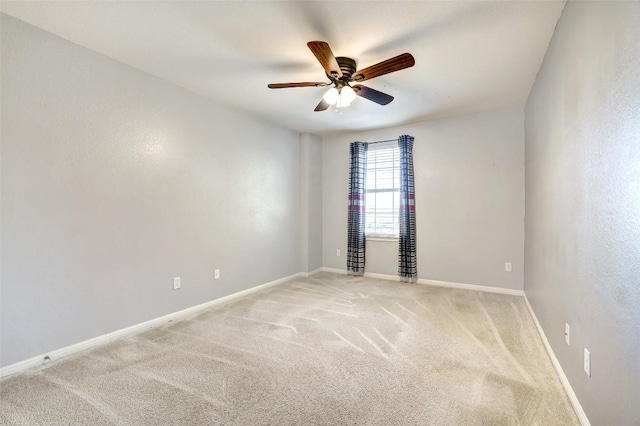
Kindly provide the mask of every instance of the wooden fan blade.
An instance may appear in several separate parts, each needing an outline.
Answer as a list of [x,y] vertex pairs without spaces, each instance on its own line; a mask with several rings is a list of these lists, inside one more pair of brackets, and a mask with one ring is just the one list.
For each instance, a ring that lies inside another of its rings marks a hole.
[[327,43],[322,41],[311,41],[306,44],[316,57],[325,70],[326,74],[334,77],[335,78],[341,78],[343,75],[338,63],[331,49]]
[[314,111],[318,112],[319,111],[324,111],[328,109],[330,105],[331,104],[327,103],[324,99],[322,99],[319,104],[318,104],[314,110]]
[[411,67],[415,65],[415,59],[410,53],[404,53],[397,56],[356,72],[352,79],[357,82],[363,81],[407,68]]
[[394,97],[385,93],[376,90],[365,86],[360,85],[356,85],[352,87],[355,90],[356,94],[360,96],[370,100],[381,105],[386,105],[393,101]]
[[282,83],[268,84],[268,87],[272,89],[288,88],[299,87],[323,87],[328,85],[328,83],[320,82],[300,82],[298,83]]

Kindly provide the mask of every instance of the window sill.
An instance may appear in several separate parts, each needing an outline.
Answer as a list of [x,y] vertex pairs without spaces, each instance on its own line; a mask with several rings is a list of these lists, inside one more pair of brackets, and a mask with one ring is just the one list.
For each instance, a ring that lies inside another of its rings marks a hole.
[[397,242],[399,238],[400,237],[394,236],[366,236],[366,241],[373,241],[392,242]]

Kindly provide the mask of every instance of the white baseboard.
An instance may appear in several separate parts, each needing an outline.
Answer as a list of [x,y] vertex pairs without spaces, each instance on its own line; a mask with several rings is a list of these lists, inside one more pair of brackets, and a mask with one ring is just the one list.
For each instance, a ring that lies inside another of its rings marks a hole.
[[341,274],[345,274],[345,275],[349,272],[346,270],[339,269],[333,268],[323,267],[322,270],[323,272],[327,272]]
[[58,349],[0,368],[0,378],[6,377],[26,370],[32,368],[44,365],[51,361],[45,361],[45,356],[52,361],[57,360],[63,357],[85,350],[105,344],[114,340],[120,338],[141,332],[185,317],[197,312],[214,306],[221,305],[251,294],[282,283],[301,276],[301,272],[285,277],[260,285],[188,308],[156,318],[125,328],[118,330],[68,346]]
[[[521,290],[509,289],[497,287],[458,283],[452,282],[432,280],[419,278],[417,282],[419,284],[443,287],[462,289],[485,292],[519,296],[524,296],[524,292]],[[363,276],[372,278],[389,280],[392,281],[400,281],[400,277],[396,275],[392,275],[375,273],[365,272]],[[343,274],[348,274],[347,270],[324,267],[322,271]]]
[[300,276],[305,277],[310,277],[319,273],[323,271],[323,268],[321,267],[309,272],[302,272],[301,271]]
[[547,352],[558,375],[566,393],[582,426],[589,426],[591,425],[587,417],[560,364],[552,349],[550,344],[525,293],[524,295],[524,299],[529,312],[533,320]]
[[378,273],[365,272],[364,275],[366,277],[394,281],[400,281],[400,277],[395,275],[382,274]]
[[418,279],[418,284],[461,289],[477,291],[501,294],[517,296],[524,296],[524,292],[521,290],[511,289],[498,287],[477,285],[442,281],[423,279]]
[[[366,272],[362,275],[365,277],[395,281],[400,281],[399,277],[391,275]],[[323,267],[321,271],[326,272],[341,274],[345,275],[349,273],[347,270],[333,268]]]

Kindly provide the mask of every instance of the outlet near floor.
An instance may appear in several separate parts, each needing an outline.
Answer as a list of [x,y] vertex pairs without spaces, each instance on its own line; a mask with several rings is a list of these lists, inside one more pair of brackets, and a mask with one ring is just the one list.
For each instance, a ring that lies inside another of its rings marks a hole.
[[570,345],[570,327],[568,323],[566,323],[565,326],[565,341],[567,345]]
[[181,285],[180,277],[174,277],[173,280],[173,290],[180,289]]
[[215,269],[214,272],[214,279],[216,280],[220,279],[220,269]]

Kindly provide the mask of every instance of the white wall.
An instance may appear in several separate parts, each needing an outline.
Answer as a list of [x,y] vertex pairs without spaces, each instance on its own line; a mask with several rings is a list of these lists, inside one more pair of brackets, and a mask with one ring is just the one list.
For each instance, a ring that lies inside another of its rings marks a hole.
[[[640,267],[640,2],[570,2],[566,4],[526,107],[526,257],[525,290],[549,341],[592,425],[640,425],[640,415]],[[583,347],[589,348],[592,355],[592,374],[590,378],[582,371]],[[563,336],[565,321],[571,325],[571,347],[565,344]]]
[[[325,267],[346,269],[346,243],[349,143],[353,141],[371,141],[393,139],[403,134],[414,135],[414,160],[416,196],[418,273],[420,278],[514,289],[523,289],[524,204],[524,112],[519,108],[490,113],[450,118],[373,131],[327,136],[323,138],[323,261]],[[397,275],[397,242],[367,241],[366,272]],[[504,272],[504,262],[513,263],[513,272]],[[342,257],[335,256],[337,248],[342,250]]]
[[[8,364],[298,272],[299,268],[299,241],[298,134],[232,110],[2,14],[1,125],[1,257],[1,365]],[[172,277],[182,276],[182,290],[172,291]],[[213,282],[213,267],[221,268],[222,279]]]
[[322,267],[322,149],[322,142],[318,136],[304,133],[300,135],[300,236],[300,272],[311,272]]

